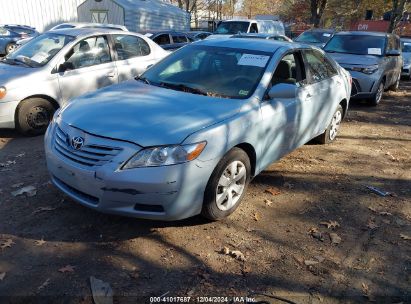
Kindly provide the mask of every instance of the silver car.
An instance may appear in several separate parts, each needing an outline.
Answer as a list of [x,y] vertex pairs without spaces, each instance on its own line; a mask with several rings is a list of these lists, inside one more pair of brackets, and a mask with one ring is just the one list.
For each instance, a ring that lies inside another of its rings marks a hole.
[[315,137],[322,143],[334,142],[343,118],[347,112],[351,88],[351,76],[318,48],[291,43],[257,39],[237,39],[225,38],[200,41],[179,49],[148,70],[139,78],[77,98],[56,113],[45,135],[46,160],[52,181],[59,189],[84,206],[103,212],[152,219],[176,220],[200,214],[214,220],[226,217],[238,207],[250,180],[273,162]]
[[401,75],[406,78],[410,80],[411,80],[411,38],[401,38],[401,43],[403,60],[403,64],[402,71]]
[[375,106],[380,103],[384,90],[389,89],[395,90],[398,88],[401,75],[402,61],[399,39],[398,35],[375,32],[369,32],[354,31],[350,32],[338,32],[331,38],[323,49],[338,62],[341,66],[350,71],[353,79],[352,99],[367,99],[369,104]]
[[139,34],[114,30],[102,29],[80,28],[82,29],[66,29],[47,32],[35,38],[0,61],[0,128],[16,128],[23,133],[36,135],[45,132],[55,110],[73,98],[88,92],[133,78],[145,71],[147,67],[165,57],[168,53],[149,39]]

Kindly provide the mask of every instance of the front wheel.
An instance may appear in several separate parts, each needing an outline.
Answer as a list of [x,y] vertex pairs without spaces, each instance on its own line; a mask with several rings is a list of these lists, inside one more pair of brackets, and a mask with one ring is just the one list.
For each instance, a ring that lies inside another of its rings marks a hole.
[[219,220],[228,216],[236,210],[240,203],[244,195],[250,180],[251,164],[248,156],[241,148],[233,148],[222,158],[214,170],[206,187],[202,211],[202,215],[207,218],[213,220]]
[[377,106],[380,102],[381,101],[384,90],[384,84],[385,83],[381,82],[378,87],[377,91],[373,96],[373,97],[369,99],[369,104],[373,106]]
[[14,43],[11,43],[7,44],[7,45],[5,49],[6,55],[8,55],[8,54],[13,52],[16,48],[16,44]]
[[24,100],[19,104],[16,115],[16,125],[19,132],[25,135],[38,135],[43,134],[46,130],[52,118],[55,111],[55,107],[48,101],[44,99],[38,98],[31,98]]
[[343,117],[343,109],[341,105],[338,105],[338,106],[336,110],[330,123],[324,133],[320,135],[316,138],[319,143],[323,144],[327,144],[332,142],[336,139]]

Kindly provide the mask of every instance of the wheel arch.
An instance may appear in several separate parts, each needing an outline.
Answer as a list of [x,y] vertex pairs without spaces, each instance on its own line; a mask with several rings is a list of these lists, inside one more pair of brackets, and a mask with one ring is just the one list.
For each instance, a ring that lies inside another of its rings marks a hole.
[[242,149],[248,156],[250,160],[251,170],[251,175],[253,178],[256,172],[256,153],[255,149],[251,144],[244,142],[243,143],[237,144],[235,147]]
[[343,109],[343,118],[345,118],[347,114],[348,110],[348,103],[347,99],[343,98],[345,99],[341,100],[341,102],[339,103]]

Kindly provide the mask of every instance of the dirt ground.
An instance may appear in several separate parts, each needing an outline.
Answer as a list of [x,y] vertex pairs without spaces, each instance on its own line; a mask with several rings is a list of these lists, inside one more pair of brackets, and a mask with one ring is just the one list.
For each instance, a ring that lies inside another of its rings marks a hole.
[[[143,303],[149,300],[139,296],[191,296],[192,300],[205,301],[197,296],[245,296],[253,291],[279,296],[298,303],[355,303],[372,301],[378,303],[411,303],[411,82],[402,82],[399,92],[386,94],[380,106],[373,108],[360,103],[353,103],[338,140],[330,145],[307,144],[273,165],[253,180],[242,204],[232,216],[222,222],[208,222],[199,217],[177,222],[161,222],[133,219],[96,213],[73,202],[50,184],[45,165],[42,136],[33,138],[22,137],[13,131],[0,131],[0,303],[92,303],[89,277],[93,276],[110,284],[114,294],[114,303]],[[36,196],[12,196],[12,192],[30,184],[36,188]],[[365,186],[374,186],[392,194],[384,197],[375,194]],[[221,253],[225,246],[230,254]],[[282,303],[272,299],[268,303]]]

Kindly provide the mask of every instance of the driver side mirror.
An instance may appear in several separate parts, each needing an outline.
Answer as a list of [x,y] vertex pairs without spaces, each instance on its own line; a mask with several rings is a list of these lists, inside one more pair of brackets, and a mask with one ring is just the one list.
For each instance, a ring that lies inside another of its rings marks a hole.
[[400,56],[401,54],[399,50],[391,49],[392,50],[388,50],[386,53],[386,56]]
[[276,84],[269,90],[268,95],[270,99],[274,99],[278,98],[283,99],[288,99],[295,98],[296,96],[296,90],[297,86],[294,84],[282,83],[278,83],[280,84]]
[[75,68],[73,64],[74,63],[69,62],[65,62],[59,66],[58,71],[60,73],[62,73],[69,70],[74,70]]

